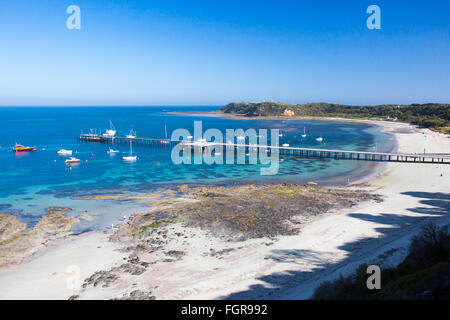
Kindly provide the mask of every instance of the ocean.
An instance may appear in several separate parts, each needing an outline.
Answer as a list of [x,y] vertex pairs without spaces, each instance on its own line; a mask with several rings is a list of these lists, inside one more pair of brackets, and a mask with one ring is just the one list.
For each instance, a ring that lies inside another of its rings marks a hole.
[[[240,164],[207,165],[175,165],[171,159],[171,149],[138,145],[133,145],[133,152],[139,157],[135,163],[124,162],[121,156],[129,154],[128,144],[110,145],[98,143],[86,143],[76,139],[80,133],[89,133],[91,129],[98,133],[107,130],[111,120],[117,130],[117,135],[124,136],[133,129],[138,137],[165,138],[165,126],[169,137],[174,129],[184,128],[193,133],[194,121],[202,121],[203,129],[216,128],[225,133],[225,129],[281,129],[280,145],[287,142],[292,146],[314,147],[335,149],[391,151],[396,146],[393,136],[381,132],[377,126],[360,124],[314,121],[290,121],[238,120],[208,115],[169,113],[183,111],[214,111],[220,107],[129,107],[1,107],[0,113],[0,213],[16,215],[30,227],[34,225],[46,211],[48,207],[57,206],[74,208],[68,215],[88,213],[95,217],[95,221],[83,221],[75,227],[77,232],[107,228],[110,224],[122,218],[125,213],[145,212],[152,208],[148,200],[100,199],[75,199],[88,195],[115,193],[139,194],[146,193],[177,184],[219,184],[281,182],[303,183],[307,181],[314,181],[327,185],[343,185],[356,180],[372,171],[375,164],[370,162],[328,159],[306,159],[281,155],[278,174],[271,176],[261,176],[260,165]],[[73,150],[75,156],[81,160],[80,165],[65,165],[65,157],[56,154],[61,148]],[[36,147],[36,152],[20,154],[13,153],[12,148],[15,143]],[[114,156],[107,154],[109,146],[122,152]],[[307,135],[306,139],[300,138],[305,126]],[[316,142],[315,137],[324,137],[324,142]]]

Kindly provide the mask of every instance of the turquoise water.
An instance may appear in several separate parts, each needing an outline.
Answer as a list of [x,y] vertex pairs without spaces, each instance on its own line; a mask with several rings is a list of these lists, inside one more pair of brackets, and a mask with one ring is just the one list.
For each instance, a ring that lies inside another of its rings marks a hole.
[[[193,120],[202,120],[203,129],[216,128],[225,133],[225,129],[281,129],[283,134],[279,144],[288,143],[292,146],[298,146],[343,149],[391,151],[396,141],[389,135],[380,133],[378,127],[358,124],[312,121],[281,121],[235,120],[204,115],[183,115],[166,113],[174,111],[215,110],[219,107],[98,107],[52,108],[36,107],[32,108],[0,108],[0,212],[16,215],[31,225],[36,222],[48,206],[66,206],[76,208],[71,214],[76,215],[86,211],[98,218],[93,222],[83,222],[77,227],[79,231],[95,228],[101,228],[129,213],[148,210],[148,201],[88,200],[75,200],[74,196],[79,196],[121,191],[135,193],[149,192],[168,185],[190,183],[205,184],[283,181],[300,183],[313,180],[326,184],[340,185],[355,180],[373,169],[373,162],[326,159],[303,159],[280,155],[280,166],[277,176],[260,176],[260,165],[177,165],[171,162],[171,149],[134,145],[133,150],[138,156],[137,163],[127,163],[122,160],[122,153],[112,157],[106,153],[109,145],[81,142],[76,139],[81,130],[86,133],[91,129],[104,132],[109,126],[109,119],[114,123],[119,135],[127,135],[133,128],[139,137],[150,137],[165,138],[164,128],[166,124],[169,137],[176,128],[185,128],[193,132]],[[64,163],[65,158],[55,153],[62,148],[73,150],[81,161],[79,165],[69,166]],[[11,149],[15,142],[39,148],[36,153],[14,154]],[[125,154],[129,153],[129,145],[124,144],[111,146]],[[306,139],[301,139],[304,126],[308,135]],[[326,140],[322,143],[314,140],[321,135]]]

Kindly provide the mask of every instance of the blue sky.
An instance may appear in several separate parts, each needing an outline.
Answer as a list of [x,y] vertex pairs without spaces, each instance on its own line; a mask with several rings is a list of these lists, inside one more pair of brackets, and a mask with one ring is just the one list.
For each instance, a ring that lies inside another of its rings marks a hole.
[[[309,1],[201,0],[195,1],[157,0],[150,1],[42,0],[0,0],[0,105],[222,105],[232,101],[258,101],[265,100],[299,103],[320,101],[351,104],[450,102],[450,1],[385,1],[371,0]],[[66,25],[66,8],[73,3],[81,8],[81,30],[67,30]],[[369,30],[366,26],[366,9],[371,3],[381,7],[381,30]]]

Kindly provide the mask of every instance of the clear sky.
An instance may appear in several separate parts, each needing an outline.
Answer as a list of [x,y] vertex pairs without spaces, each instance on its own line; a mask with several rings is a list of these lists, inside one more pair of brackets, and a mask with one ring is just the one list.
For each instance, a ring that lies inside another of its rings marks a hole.
[[[324,102],[355,104],[450,102],[450,1],[379,0],[299,1],[213,0],[150,0],[107,0],[0,0],[0,105],[221,105],[234,101],[279,101],[291,103]],[[73,4],[81,8],[81,30],[69,30],[66,26],[66,8]],[[368,30],[366,7],[376,3],[381,9],[381,30]]]

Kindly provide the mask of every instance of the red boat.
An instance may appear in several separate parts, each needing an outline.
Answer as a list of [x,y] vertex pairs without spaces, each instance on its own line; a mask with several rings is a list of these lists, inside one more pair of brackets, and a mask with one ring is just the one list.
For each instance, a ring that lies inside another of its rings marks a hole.
[[18,144],[17,143],[13,149],[13,152],[32,152],[36,151],[36,148],[34,147],[26,147]]
[[80,161],[79,159],[72,157],[68,158],[70,159],[65,160],[65,163],[68,164],[79,163]]

